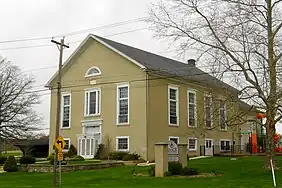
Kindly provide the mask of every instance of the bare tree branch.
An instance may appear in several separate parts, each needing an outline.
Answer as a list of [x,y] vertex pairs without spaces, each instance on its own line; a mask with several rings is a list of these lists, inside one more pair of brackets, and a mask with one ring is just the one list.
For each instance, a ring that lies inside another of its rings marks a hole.
[[18,67],[13,65],[8,61],[4,59],[0,63],[0,138],[18,138],[24,136],[27,132],[40,129],[41,117],[32,109],[39,104],[39,94],[30,91],[34,82],[33,78],[26,75],[22,73]]

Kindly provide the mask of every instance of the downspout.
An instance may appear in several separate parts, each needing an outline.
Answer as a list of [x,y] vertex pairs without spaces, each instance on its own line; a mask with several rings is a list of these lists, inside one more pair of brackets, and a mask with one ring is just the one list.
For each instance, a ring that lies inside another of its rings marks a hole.
[[146,158],[148,161],[148,150],[149,152],[148,148],[149,150],[148,145],[149,141],[148,136],[149,131],[148,130],[150,119],[149,116],[150,112],[149,114],[149,85],[148,74],[147,70],[145,70],[146,78],[146,100],[145,98],[146,102],[145,100],[146,108],[145,107],[146,112]]

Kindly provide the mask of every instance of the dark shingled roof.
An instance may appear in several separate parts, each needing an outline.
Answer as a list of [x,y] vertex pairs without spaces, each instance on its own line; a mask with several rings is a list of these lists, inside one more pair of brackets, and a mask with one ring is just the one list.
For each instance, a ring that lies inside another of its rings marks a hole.
[[148,69],[156,73],[168,76],[177,77],[191,81],[197,82],[203,85],[211,87],[222,88],[227,89],[232,92],[238,92],[238,90],[231,86],[201,70],[195,66],[193,66],[171,59],[139,49],[123,44],[113,41],[96,35],[92,35],[101,40],[131,58],[138,62],[144,66]]

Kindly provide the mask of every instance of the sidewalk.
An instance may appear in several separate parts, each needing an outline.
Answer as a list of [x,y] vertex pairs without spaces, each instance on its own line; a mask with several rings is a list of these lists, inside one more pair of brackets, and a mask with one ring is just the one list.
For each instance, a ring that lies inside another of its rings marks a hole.
[[188,159],[190,160],[199,159],[211,157],[213,156],[197,156],[199,157],[194,157]]

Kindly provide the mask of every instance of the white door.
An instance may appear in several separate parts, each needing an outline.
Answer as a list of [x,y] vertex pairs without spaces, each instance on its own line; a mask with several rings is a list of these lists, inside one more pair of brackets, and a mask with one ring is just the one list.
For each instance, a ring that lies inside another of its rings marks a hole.
[[81,136],[80,138],[79,136],[78,143],[78,154],[83,157],[86,158],[93,158],[95,154],[95,141],[94,136]]
[[205,139],[205,155],[207,155],[212,156],[213,154],[213,140],[211,139]]

